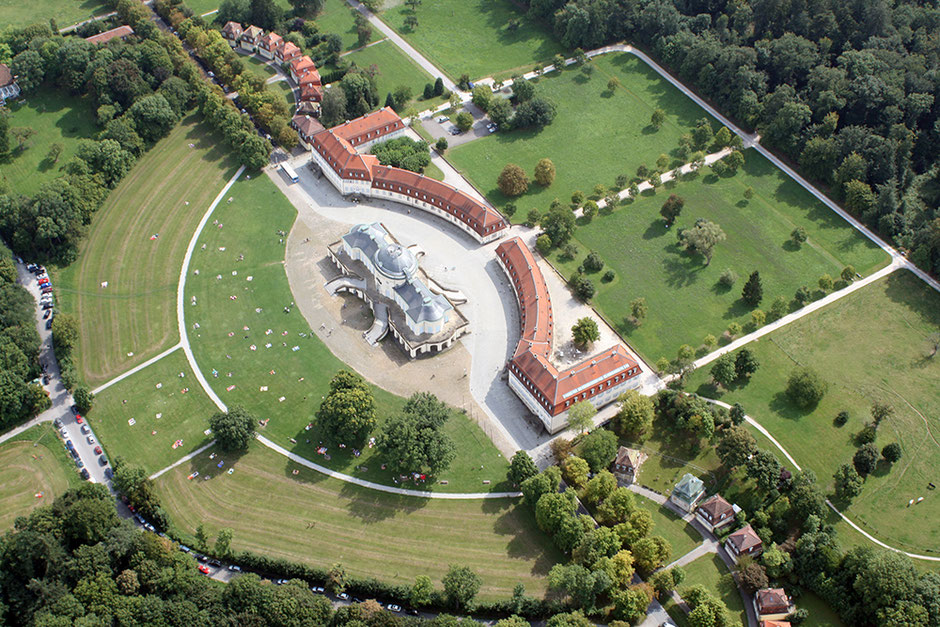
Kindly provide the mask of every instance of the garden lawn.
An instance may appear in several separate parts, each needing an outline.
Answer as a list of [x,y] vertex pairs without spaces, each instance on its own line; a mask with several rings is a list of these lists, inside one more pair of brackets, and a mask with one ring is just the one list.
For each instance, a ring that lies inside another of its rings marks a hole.
[[[564,559],[535,525],[533,515],[516,499],[476,500],[438,500],[391,495],[344,483],[297,465],[256,443],[240,459],[226,453],[209,462],[208,451],[157,479],[159,495],[176,528],[189,535],[202,523],[211,539],[222,527],[234,529],[233,549],[251,551],[326,568],[340,562],[350,574],[409,586],[419,574],[429,575],[438,589],[449,564],[467,565],[482,577],[481,599],[510,598],[514,585],[524,583],[528,595],[542,596],[546,588],[546,574],[552,565]],[[230,475],[215,467],[220,459],[234,472]],[[195,469],[201,474],[197,479],[186,480]]]
[[221,140],[192,114],[142,157],[109,196],[95,215],[76,261],[55,273],[59,309],[78,317],[81,335],[75,357],[79,373],[91,387],[95,387],[178,342],[176,314],[176,292],[182,260],[191,237],[201,217],[236,168]]
[[280,91],[282,94],[286,103],[288,104],[289,110],[293,113],[296,107],[294,99],[294,93],[292,88],[287,81],[277,81],[268,85],[268,90]]
[[741,595],[729,571],[717,554],[706,554],[683,567],[686,573],[686,578],[679,588],[680,595],[684,590],[696,585],[703,585],[714,595],[719,598],[726,604],[733,624],[743,626],[747,625],[747,619]]
[[0,24],[19,27],[40,23],[48,24],[50,19],[55,19],[58,27],[62,28],[85,20],[97,15],[107,14],[110,10],[104,0],[40,0],[32,2],[25,2],[21,0],[0,0]]
[[[790,301],[800,285],[816,290],[819,278],[824,272],[836,279],[848,264],[864,276],[888,264],[889,256],[754,151],[747,149],[745,166],[734,176],[720,179],[710,174],[659,191],[656,195],[645,195],[576,229],[574,242],[580,252],[573,261],[563,261],[556,250],[551,256],[552,263],[568,278],[591,250],[597,251],[616,277],[612,283],[602,283],[600,273],[590,275],[599,291],[593,300],[600,312],[628,342],[652,364],[661,357],[674,358],[683,343],[699,348],[708,333],[719,339],[730,323],[749,324],[751,308],[741,300],[741,290],[752,270],[760,271],[764,297],[759,307],[766,311],[778,295]],[[703,257],[689,254],[679,247],[675,233],[681,228],[690,228],[700,216],[718,224],[728,237],[716,246],[711,264],[706,266]],[[686,204],[674,227],[667,229],[658,211],[672,192],[682,197]],[[649,315],[637,328],[629,320],[631,300],[645,297]],[[790,234],[798,225],[805,228],[810,239],[797,250],[790,242]],[[739,278],[729,290],[717,283],[724,269],[731,269]],[[746,202],[742,195],[747,186],[754,189],[754,197]]]
[[[627,53],[614,53],[593,58],[594,71],[589,77],[573,66],[562,72],[550,72],[535,80],[536,92],[555,103],[556,116],[552,124],[540,130],[501,131],[457,147],[448,152],[448,159],[500,208],[509,200],[497,187],[498,176],[507,163],[517,164],[532,177],[536,165],[541,158],[550,158],[556,167],[556,179],[550,187],[544,188],[530,180],[528,192],[514,200],[519,209],[512,219],[516,222],[525,221],[528,210],[534,207],[545,212],[554,198],[569,204],[573,191],[580,190],[589,196],[596,184],[612,186],[619,175],[634,176],[639,165],[653,167],[661,154],[674,155],[680,136],[690,131],[698,120],[709,116],[695,103],[662,79],[642,61]],[[649,126],[652,113],[658,107],[667,112],[667,120],[657,132]],[[606,87],[613,76],[621,82],[611,93]]]
[[[88,419],[110,458],[120,456],[129,462],[141,466],[150,474],[167,466],[211,440],[204,432],[208,427],[208,419],[217,409],[197,382],[185,358],[184,352],[180,349],[98,394]],[[180,440],[182,445],[174,448],[174,443]],[[181,371],[186,376],[179,378]]]
[[843,623],[835,612],[819,597],[808,590],[804,589],[799,597],[795,601],[797,607],[808,610],[809,614],[808,618],[801,624],[805,627],[843,627]]
[[722,467],[713,447],[706,442],[700,447],[691,447],[686,439],[674,436],[672,429],[661,419],[657,418],[654,422],[649,437],[642,444],[621,440],[620,444],[632,448],[638,448],[648,456],[641,466],[637,475],[636,483],[668,496],[675,485],[684,474],[690,473],[703,480],[707,491],[713,492],[719,484],[722,473]]
[[[392,472],[382,471],[376,448],[365,448],[357,458],[350,448],[328,450],[329,459],[315,452],[321,442],[312,424],[321,399],[327,393],[331,376],[346,366],[315,336],[297,307],[285,312],[293,300],[283,266],[285,239],[297,215],[293,206],[267,177],[240,179],[227,194],[234,201],[221,203],[198,241],[186,285],[185,306],[186,323],[195,356],[209,383],[227,405],[243,405],[262,419],[271,419],[260,432],[291,451],[331,468],[380,483],[393,484]],[[440,477],[449,484],[433,486],[434,490],[472,492],[507,489],[506,472],[508,466],[482,430],[466,416],[455,412],[444,428],[457,444],[458,457]],[[374,387],[379,423],[402,407],[404,399]],[[427,484],[409,485],[404,487],[431,488]]]
[[701,544],[702,538],[689,523],[688,524],[667,508],[641,497],[637,499],[639,505],[651,512],[655,526],[650,534],[662,536],[672,545],[672,555],[668,562],[678,559]]
[[[709,382],[708,367],[693,374],[687,389],[743,405],[748,414],[763,425],[803,467],[813,470],[824,487],[831,485],[832,475],[841,464],[850,462],[856,448],[854,437],[870,418],[870,406],[876,401],[890,404],[897,412],[879,428],[876,446],[879,450],[891,441],[900,443],[904,457],[891,468],[882,463],[867,479],[862,493],[849,507],[839,506],[852,520],[884,542],[912,552],[940,552],[940,528],[935,524],[940,512],[940,498],[928,483],[938,484],[936,469],[940,464],[940,447],[936,435],[940,430],[940,357],[929,358],[927,336],[940,328],[940,296],[912,274],[900,270],[749,345],[761,365],[749,383],[719,394]],[[786,379],[797,364],[814,368],[828,384],[828,392],[816,408],[805,412],[795,407],[785,395]],[[851,417],[844,427],[835,427],[834,420],[840,410],[847,410]],[[921,497],[924,501],[908,508],[908,500]]]
[[[75,155],[80,140],[94,137],[98,130],[95,125],[95,115],[87,98],[75,98],[45,86],[17,101],[11,101],[8,105],[12,114],[9,121],[10,127],[27,127],[35,130],[35,135],[28,139],[22,152],[16,149],[17,141],[10,137],[11,155],[0,161],[0,176],[11,191],[27,195],[34,195],[41,185],[61,175],[60,168]],[[63,151],[55,164],[48,156],[50,147],[54,143],[62,144]]]
[[[422,97],[424,88],[427,83],[434,83],[434,79],[397,47],[393,42],[387,40],[346,55],[344,59],[355,64],[362,69],[367,69],[374,64],[377,68],[376,83],[380,104],[384,104],[387,95],[401,86],[406,86],[410,88],[413,101]],[[436,98],[431,101],[424,101],[419,105],[422,109],[439,104],[443,100]]]
[[[508,0],[437,0],[420,5],[417,10],[418,26],[413,31],[405,26],[405,19],[412,11],[404,3],[381,14],[382,19],[400,34],[414,47],[455,81],[465,72],[474,80],[510,70],[519,70],[519,74],[531,71],[536,64],[547,64],[555,54],[563,52],[562,46],[541,26],[527,17],[525,11]],[[508,23],[512,18],[520,19],[520,27],[514,31],[509,30]]]
[[0,466],[3,470],[3,479],[0,483],[0,533],[10,529],[17,517],[28,515],[31,510],[41,505],[50,504],[67,489],[79,485],[81,481],[76,469],[50,423],[43,423],[27,430],[0,446]]
[[256,56],[245,54],[238,57],[245,65],[246,71],[261,78],[266,79],[276,75],[277,73],[266,61]]
[[[203,15],[209,12],[218,10],[222,0],[184,0],[185,4],[196,14]],[[275,4],[281,9],[286,11],[292,8],[287,0],[274,0]],[[213,16],[209,16],[208,20],[212,20]]]
[[[321,33],[334,34],[341,36],[343,51],[354,49],[360,46],[354,18],[352,12],[352,8],[343,0],[325,0],[321,13],[316,18],[316,23]],[[373,34],[370,41],[381,38],[382,34],[373,27]]]

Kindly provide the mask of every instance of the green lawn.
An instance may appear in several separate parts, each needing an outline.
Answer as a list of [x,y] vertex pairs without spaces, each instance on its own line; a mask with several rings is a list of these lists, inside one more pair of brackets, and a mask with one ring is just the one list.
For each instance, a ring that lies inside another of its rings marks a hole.
[[[891,441],[902,444],[903,457],[891,470],[882,464],[867,480],[862,494],[844,511],[852,520],[883,541],[913,552],[940,551],[940,528],[935,523],[940,512],[940,500],[928,484],[937,482],[936,468],[940,465],[940,447],[935,436],[940,428],[940,360],[927,358],[927,336],[940,327],[940,296],[913,275],[900,270],[852,294],[749,345],[761,364],[750,383],[720,395],[708,382],[708,367],[693,374],[688,389],[732,403],[741,402],[750,415],[768,429],[803,467],[814,471],[823,485],[830,485],[833,472],[842,464],[850,462],[855,449],[854,436],[870,418],[869,413],[872,402],[886,402],[894,407],[897,413],[880,427],[876,446],[880,449]],[[828,393],[813,411],[801,411],[791,404],[784,392],[787,376],[797,364],[814,367],[829,384]],[[843,408],[851,414],[848,423],[841,428],[834,425],[834,418]],[[923,496],[925,501],[908,508],[908,501]]]
[[706,554],[683,567],[687,575],[679,590],[680,594],[686,589],[696,585],[703,585],[726,604],[732,619],[735,623],[743,626],[748,624],[741,595],[729,571],[717,554]]
[[[212,439],[204,434],[209,416],[218,410],[197,383],[181,349],[109,388],[98,395],[88,418],[106,451],[112,458],[119,455],[130,462],[142,466],[148,473],[152,473],[172,463]],[[182,445],[174,448],[174,443],[182,439]],[[180,372],[186,375],[182,378],[178,377]]]
[[[202,15],[211,11],[217,10],[221,4],[221,0],[184,0],[185,4],[196,14]],[[286,11],[292,9],[288,1],[289,0],[274,0],[275,4],[281,9]]]
[[[323,9],[315,20],[320,32],[339,35],[343,42],[342,47],[343,51],[354,49],[360,46],[351,7],[342,0],[325,0]],[[373,27],[372,40],[378,39],[383,35]]]
[[[375,449],[365,449],[359,458],[353,456],[351,448],[328,451],[330,461],[315,452],[320,442],[315,428],[305,429],[313,420],[319,402],[328,389],[329,378],[345,365],[315,336],[297,308],[286,314],[283,308],[293,300],[283,267],[284,245],[278,231],[288,232],[296,216],[295,209],[267,177],[238,180],[228,195],[235,200],[221,204],[197,243],[187,284],[185,313],[189,336],[197,361],[214,389],[226,404],[241,404],[269,422],[260,432],[304,457],[338,470],[381,483],[392,483],[391,472],[383,471]],[[506,490],[505,476],[507,464],[481,429],[469,419],[456,413],[445,427],[458,446],[458,457],[441,477],[449,483],[434,489],[453,491]],[[379,420],[400,409],[404,400],[378,388],[374,389]],[[197,306],[189,304],[195,295]]]
[[[377,68],[376,83],[379,96],[380,104],[384,104],[386,95],[401,86],[406,86],[411,89],[412,97],[416,100],[422,96],[425,85],[429,82],[433,83],[434,79],[397,47],[393,42],[387,40],[372,46],[357,51],[343,57],[348,61],[353,62],[360,68],[367,69],[374,64]],[[441,103],[439,98],[429,102],[423,102],[417,106],[423,109]]]
[[[574,261],[562,261],[556,250],[551,262],[569,277],[592,249],[598,252],[617,278],[611,283],[600,282],[600,273],[592,276],[598,291],[593,302],[617,331],[651,363],[662,357],[674,358],[680,345],[700,346],[707,333],[719,338],[733,320],[744,326],[750,322],[750,309],[741,299],[741,289],[751,271],[759,270],[763,287],[762,309],[767,310],[779,294],[790,300],[802,284],[815,290],[819,277],[826,272],[837,279],[844,266],[851,264],[864,276],[888,263],[887,255],[753,151],[745,151],[746,164],[735,176],[719,179],[712,174],[681,182],[653,196],[645,195],[575,230],[575,243],[580,252]],[[701,256],[688,254],[677,245],[676,230],[689,227],[701,216],[720,225],[728,238],[717,245],[709,267]],[[670,192],[685,198],[685,206],[675,226],[668,230],[658,212]],[[645,297],[650,313],[639,328],[628,320],[631,300]],[[788,240],[795,226],[804,226],[810,239],[798,250]],[[720,286],[717,279],[729,267],[740,279],[729,289]],[[743,201],[743,189],[753,187],[754,198]]]
[[703,539],[693,527],[685,522],[669,509],[656,503],[640,497],[637,502],[645,509],[651,512],[654,523],[652,534],[661,536],[670,542],[672,549],[672,554],[670,562],[678,559],[701,544]]
[[[34,194],[42,184],[61,175],[60,168],[74,156],[78,147],[79,140],[94,137],[98,130],[95,124],[95,115],[87,98],[75,98],[44,86],[28,96],[8,104],[12,114],[9,122],[11,127],[28,127],[36,132],[26,143],[23,151],[13,150],[12,156],[0,161],[0,178],[14,192],[29,195]],[[48,156],[49,149],[53,143],[60,143],[64,149],[55,164]],[[11,138],[11,147],[16,148],[16,141]]]
[[[467,72],[472,80],[511,70],[528,72],[538,63],[550,63],[551,57],[564,50],[547,31],[526,17],[525,11],[508,0],[437,0],[423,4],[417,9],[418,25],[414,32],[403,24],[411,10],[405,5],[401,4],[383,13],[381,18],[432,62],[455,80]],[[514,31],[508,30],[508,21],[513,18],[519,19],[522,24]]]
[[113,191],[95,215],[76,261],[55,273],[60,309],[78,316],[81,332],[76,361],[80,374],[93,388],[168,348],[178,341],[175,306],[180,267],[191,235],[206,210],[236,167],[218,137],[191,115],[144,156]]
[[633,448],[640,448],[648,457],[642,464],[637,475],[637,483],[665,495],[669,495],[677,482],[685,473],[690,473],[701,479],[705,484],[707,490],[712,491],[718,486],[722,476],[721,464],[712,446],[707,445],[691,450],[685,438],[673,437],[673,430],[658,417],[654,422],[648,438],[641,445],[623,439],[620,444]]
[[35,2],[25,2],[21,0],[0,0],[0,24],[18,27],[39,23],[48,24],[49,19],[55,19],[58,28],[63,28],[70,25],[110,11],[107,4],[104,0],[39,0]]
[[[294,464],[256,443],[241,459],[224,454],[210,461],[207,452],[156,480],[160,498],[178,530],[191,535],[202,522],[211,538],[223,526],[234,529],[233,547],[304,562],[327,568],[338,561],[352,575],[373,577],[392,583],[410,585],[418,574],[428,574],[438,588],[449,564],[457,563],[471,567],[483,580],[480,599],[509,598],[516,583],[524,584],[528,595],[542,596],[546,588],[546,574],[553,564],[564,559],[535,525],[533,515],[517,500],[442,500],[395,496],[346,484]],[[197,479],[186,480],[195,469],[201,474]],[[215,464],[225,461],[222,471]],[[225,469],[235,469],[230,476]]]
[[267,86],[269,90],[281,92],[285,101],[288,105],[292,113],[295,109],[294,92],[290,85],[287,81],[277,81]]
[[239,55],[239,58],[245,65],[246,70],[252,74],[267,80],[278,73],[264,60],[257,56],[247,55]]
[[843,623],[838,616],[823,600],[813,593],[804,589],[801,595],[795,601],[798,608],[802,608],[809,611],[809,617],[801,624],[806,627],[843,627]]
[[78,485],[81,481],[76,468],[50,423],[44,423],[33,427],[0,445],[0,466],[3,470],[3,479],[0,483],[0,532],[10,529],[17,517],[27,515],[33,508],[50,503],[70,487]]
[[[612,186],[619,175],[634,176],[638,166],[644,163],[652,168],[660,154],[672,154],[678,147],[679,138],[707,114],[692,101],[662,79],[642,61],[627,53],[616,53],[594,58],[594,72],[589,77],[573,67],[562,72],[551,72],[535,80],[537,92],[553,102],[557,110],[554,122],[540,131],[520,130],[496,133],[455,148],[448,153],[448,159],[480,188],[495,205],[502,207],[509,200],[496,187],[497,178],[507,163],[519,164],[531,177],[538,160],[550,158],[556,167],[556,179],[550,187],[544,188],[531,181],[527,193],[515,200],[519,209],[512,219],[517,222],[524,221],[528,210],[535,207],[545,211],[555,197],[567,203],[576,189],[590,195],[595,185]],[[652,110],[660,107],[667,112],[667,120],[658,132],[649,126]],[[607,88],[608,80],[615,76],[622,84],[611,93]]]

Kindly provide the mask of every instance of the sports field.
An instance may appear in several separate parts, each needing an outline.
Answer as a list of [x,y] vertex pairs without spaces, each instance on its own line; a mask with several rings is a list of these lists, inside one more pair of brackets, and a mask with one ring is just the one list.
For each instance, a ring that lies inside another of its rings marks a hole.
[[63,28],[70,25],[110,11],[105,0],[40,0],[26,3],[22,0],[0,0],[0,24],[20,27],[38,23],[48,24],[49,19],[55,19],[58,27]]
[[[741,290],[751,271],[758,270],[764,287],[761,308],[766,311],[778,295],[790,301],[800,286],[816,289],[819,277],[826,272],[836,278],[850,264],[864,276],[888,263],[887,255],[756,153],[745,150],[746,165],[733,176],[719,179],[713,175],[700,176],[692,181],[679,181],[674,188],[661,190],[654,196],[642,195],[635,201],[576,229],[574,241],[580,252],[574,261],[563,261],[556,250],[551,261],[568,278],[591,250],[597,251],[617,278],[611,283],[600,282],[601,274],[590,275],[599,291],[593,300],[603,315],[629,343],[653,363],[662,356],[673,359],[682,344],[698,347],[707,333],[719,338],[731,322],[749,323],[751,310],[741,299]],[[728,237],[717,245],[709,267],[701,256],[688,254],[678,246],[676,230],[691,227],[700,216],[719,224]],[[673,228],[667,229],[659,212],[669,193],[681,196],[686,204]],[[628,318],[632,299],[645,297],[649,312],[641,326],[635,327]],[[798,250],[790,244],[790,233],[798,226],[805,227],[810,239]],[[740,279],[728,290],[717,282],[723,271],[730,268]],[[755,197],[745,202],[742,192],[752,186]]]
[[110,457],[120,456],[152,473],[172,463],[211,440],[204,432],[208,427],[208,417],[217,410],[195,379],[181,349],[123,380],[99,394],[88,419]]
[[[12,156],[0,161],[0,176],[11,191],[31,196],[45,183],[61,175],[60,168],[75,155],[80,139],[94,137],[98,130],[95,126],[95,115],[87,98],[71,97],[43,86],[27,97],[9,103],[10,116],[9,127],[25,127],[33,129],[35,133],[25,144],[25,150],[16,150],[17,142],[11,137]],[[62,144],[62,151],[57,161],[49,158],[49,148],[54,143]]]
[[[541,62],[548,63],[554,55],[563,52],[561,45],[548,33],[527,17],[525,11],[508,0],[437,0],[420,5],[417,10],[418,25],[413,31],[405,26],[405,20],[412,10],[403,3],[382,13],[381,18],[432,62],[456,81],[465,72],[473,80],[512,70],[525,73]],[[520,19],[520,26],[514,31],[508,28],[509,20]]]
[[178,278],[184,254],[192,233],[204,213],[236,168],[219,139],[193,115],[187,118],[143,157],[112,192],[93,218],[88,237],[84,240],[77,260],[55,274],[60,309],[78,316],[81,332],[76,365],[88,384],[95,387],[173,345],[178,339],[175,309]]
[[[802,466],[815,471],[822,485],[830,485],[832,475],[842,463],[850,463],[856,447],[854,437],[870,418],[870,407],[875,401],[891,404],[897,412],[880,427],[876,444],[879,450],[890,442],[900,442],[904,457],[890,469],[882,463],[866,481],[862,494],[844,511],[851,519],[881,540],[913,552],[940,551],[940,528],[934,523],[940,513],[940,500],[929,484],[936,485],[940,451],[937,434],[940,429],[940,360],[928,357],[927,337],[940,328],[940,296],[907,271],[898,271],[854,293],[749,345],[761,364],[749,384],[719,395],[708,382],[708,367],[693,373],[688,389],[729,402],[741,402],[749,414],[769,430]],[[813,411],[800,411],[785,396],[786,378],[797,364],[813,367],[829,383],[828,393]],[[838,428],[833,421],[840,410],[847,410],[851,417],[846,425]],[[908,501],[923,496],[925,501],[908,508]]]
[[[413,100],[417,100],[422,96],[425,85],[435,80],[398,48],[393,42],[387,40],[346,55],[344,59],[354,63],[362,69],[367,69],[374,64],[377,68],[376,82],[380,103],[385,103],[386,94],[393,92],[402,85],[410,88]],[[440,103],[442,99],[433,99],[433,101],[421,101],[418,106],[423,109]]]
[[[214,390],[227,405],[241,404],[263,419],[271,419],[259,431],[279,444],[315,462],[376,482],[392,484],[392,473],[383,471],[375,449],[364,449],[357,458],[351,448],[330,450],[324,455],[316,454],[320,442],[315,428],[308,429],[332,376],[345,365],[316,337],[297,308],[284,312],[294,302],[283,266],[285,238],[297,216],[293,206],[267,177],[240,179],[227,194],[233,201],[221,203],[198,241],[186,285],[185,310],[187,328],[197,362]],[[440,478],[449,482],[436,490],[471,492],[505,489],[506,462],[477,424],[458,413],[444,427],[457,444],[458,457]],[[377,415],[380,421],[401,408],[404,399],[375,388]]]
[[15,438],[0,445],[0,466],[3,470],[3,478],[0,482],[0,533],[10,529],[18,516],[24,516],[40,505],[49,504],[71,486],[78,485],[81,481],[75,468],[50,423],[44,423],[31,428]]
[[[325,567],[341,562],[350,574],[410,585],[418,574],[428,574],[438,587],[450,563],[468,565],[482,577],[481,599],[509,598],[516,583],[524,584],[528,595],[542,596],[546,587],[545,576],[552,565],[563,558],[534,524],[534,516],[514,499],[451,501],[394,496],[353,486],[295,465],[256,443],[240,460],[224,455],[209,461],[208,452],[158,478],[157,487],[163,504],[179,531],[190,535],[201,522],[211,537],[223,526],[234,529],[233,550],[248,550]],[[235,471],[230,476],[215,466],[220,460]],[[197,480],[186,479],[195,469],[201,473]]]
[[[641,163],[653,168],[660,154],[671,155],[678,147],[679,138],[707,114],[633,55],[618,53],[594,58],[594,72],[589,77],[572,66],[560,73],[551,72],[535,80],[536,93],[552,101],[558,109],[553,123],[541,130],[518,130],[496,133],[449,150],[448,159],[500,208],[509,200],[497,189],[497,177],[508,162],[522,167],[531,177],[538,160],[550,158],[556,166],[556,179],[550,187],[544,188],[531,181],[527,193],[514,200],[520,210],[512,217],[515,222],[524,221],[528,210],[534,207],[544,212],[555,197],[568,204],[574,191],[580,190],[589,195],[597,184],[612,186],[619,175],[633,177]],[[667,112],[667,120],[657,132],[649,127],[651,115],[657,107]],[[611,77],[616,77],[621,83],[612,93],[606,88]]]

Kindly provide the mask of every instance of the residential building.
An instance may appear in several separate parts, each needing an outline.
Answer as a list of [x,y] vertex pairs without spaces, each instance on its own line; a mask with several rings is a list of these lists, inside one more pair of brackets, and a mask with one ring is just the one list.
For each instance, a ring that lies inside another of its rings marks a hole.
[[787,596],[783,588],[765,588],[755,592],[754,605],[759,620],[764,621],[782,621],[790,614],[795,611],[796,607],[791,598]]
[[274,59],[281,63],[289,63],[294,59],[302,56],[302,50],[292,42],[284,40],[282,45],[274,50]]
[[319,82],[319,75],[317,71],[315,63],[311,60],[309,56],[303,55],[305,56],[296,57],[290,61],[290,76],[296,83],[300,84],[301,78],[307,74],[312,72],[316,73],[316,78]]
[[258,51],[258,44],[264,32],[261,28],[251,25],[247,28],[243,30],[239,43],[241,49],[254,53]]
[[711,531],[727,525],[734,521],[736,514],[741,509],[729,503],[720,494],[716,494],[701,502],[696,509],[696,515],[701,523]]
[[688,512],[692,512],[700,499],[704,496],[705,490],[703,482],[692,474],[686,472],[673,489],[669,499],[682,509]]
[[[423,175],[393,167],[380,165],[376,156],[361,153],[342,135],[360,136],[358,129],[374,127],[372,122],[363,123],[361,118],[342,125],[314,133],[305,142],[312,154],[312,161],[341,194],[378,198],[403,203],[441,217],[470,235],[480,243],[486,243],[502,237],[506,228],[506,222],[498,212],[454,187]],[[359,144],[359,148],[369,147],[376,138],[376,133],[385,140],[395,136],[404,128],[400,118],[389,119],[383,114],[384,123],[379,130],[365,131],[367,139]]]
[[318,119],[309,115],[298,114],[300,115],[294,115],[291,122],[291,126],[297,131],[301,145],[308,150],[312,150],[312,139],[315,134],[325,129]]
[[14,99],[20,95],[20,89],[9,67],[5,64],[0,63],[0,103],[4,103],[7,99]]
[[613,463],[613,474],[627,484],[632,484],[636,479],[637,474],[644,457],[639,450],[621,446]]
[[791,627],[791,623],[787,621],[765,620],[760,622],[760,627]]
[[748,525],[730,534],[725,541],[725,546],[735,563],[742,556],[748,556],[755,557],[760,555],[763,547],[762,541],[749,523]]
[[241,25],[237,22],[229,21],[222,27],[221,32],[223,37],[232,48],[238,47],[241,38],[244,31]]
[[[311,102],[318,103],[322,101],[323,94],[321,85],[316,84],[302,84],[300,90],[300,102]],[[319,107],[317,107],[317,111],[319,111]]]
[[258,54],[268,59],[273,59],[275,50],[283,44],[283,38],[275,32],[268,32],[260,37],[257,50]]
[[565,370],[560,370],[549,361],[553,337],[553,326],[551,300],[542,274],[531,252],[520,238],[514,237],[500,244],[496,249],[498,265],[505,271],[519,303],[520,313],[521,337],[514,353],[507,366],[509,386],[531,412],[538,417],[549,433],[555,433],[567,426],[569,408],[580,401],[587,401],[599,408],[613,402],[627,389],[636,385],[641,370],[636,360],[619,344],[605,350]]
[[127,37],[134,34],[133,29],[129,26],[123,25],[84,39],[87,41],[96,44],[101,45],[105,44],[113,39],[118,38],[125,41]]

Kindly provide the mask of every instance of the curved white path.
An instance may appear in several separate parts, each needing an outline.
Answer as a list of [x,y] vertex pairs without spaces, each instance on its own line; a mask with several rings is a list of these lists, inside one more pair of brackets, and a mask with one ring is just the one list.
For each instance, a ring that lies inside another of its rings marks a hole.
[[92,394],[96,395],[117,383],[141,370],[154,363],[171,354],[182,347],[182,343],[178,343],[154,357],[123,373],[100,386],[92,390]]
[[[916,559],[936,562],[940,562],[940,557],[930,556],[907,552],[889,545],[878,539],[862,529],[838,509],[830,500],[826,499],[826,504],[844,521],[854,529],[872,542],[886,549],[903,554],[911,558]],[[745,415],[745,421],[772,442],[777,448],[798,471],[803,470],[790,454],[770,433],[765,427],[748,415]],[[730,410],[732,406],[722,401],[701,397],[704,400]]]

